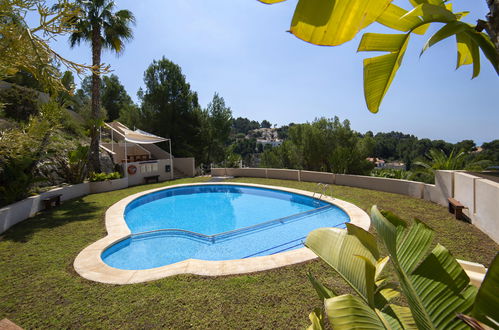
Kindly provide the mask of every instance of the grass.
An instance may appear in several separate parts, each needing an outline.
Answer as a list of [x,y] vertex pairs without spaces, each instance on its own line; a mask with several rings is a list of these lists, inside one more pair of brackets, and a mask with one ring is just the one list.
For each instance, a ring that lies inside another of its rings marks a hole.
[[[305,328],[308,324],[308,313],[320,304],[305,274],[310,271],[340,292],[349,291],[344,283],[320,260],[254,274],[213,278],[189,275],[181,275],[146,283],[122,286],[109,285],[88,281],[77,275],[72,266],[75,256],[86,246],[105,235],[104,212],[110,205],[133,193],[165,185],[164,183],[136,187],[100,194],[90,195],[67,202],[61,206],[14,226],[0,237],[0,319],[5,317],[25,328],[210,328]],[[349,187],[333,186],[334,196],[351,202],[366,210],[375,204],[406,219],[418,218],[436,230],[436,240],[451,250],[456,257],[479,262],[488,265],[499,248],[488,236],[469,224],[454,220],[444,207],[421,200],[399,195]],[[284,186],[314,191],[316,184],[279,180],[240,178],[232,181]],[[204,181],[208,178],[175,180],[170,184]]]

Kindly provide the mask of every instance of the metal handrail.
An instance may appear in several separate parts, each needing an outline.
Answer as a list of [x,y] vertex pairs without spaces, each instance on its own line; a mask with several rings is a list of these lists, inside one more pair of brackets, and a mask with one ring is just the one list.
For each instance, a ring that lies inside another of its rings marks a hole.
[[271,220],[260,223],[254,225],[241,228],[216,234],[212,235],[207,235],[182,229],[160,229],[149,231],[131,234],[132,237],[160,232],[180,232],[192,235],[211,242],[214,243],[216,238],[231,235],[236,233],[254,230],[258,228],[262,228],[270,225],[274,223],[284,223],[285,221],[295,217],[333,207],[331,204],[329,204],[314,209],[302,212],[297,213],[292,215]]

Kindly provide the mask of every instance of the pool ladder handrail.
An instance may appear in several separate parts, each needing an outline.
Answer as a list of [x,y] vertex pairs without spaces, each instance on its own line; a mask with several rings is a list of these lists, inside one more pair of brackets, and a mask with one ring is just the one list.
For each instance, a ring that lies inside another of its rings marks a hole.
[[[329,197],[327,194],[327,188],[330,186],[327,184],[321,183],[317,183],[318,189],[323,190],[321,191],[314,191],[313,196],[311,197],[315,198],[315,195],[320,193],[320,195],[317,199],[322,200],[322,197],[325,196]],[[331,186],[330,188],[331,198],[333,198],[333,191]]]
[[331,203],[311,210],[301,212],[291,215],[267,221],[250,226],[245,227],[232,230],[212,235],[207,235],[187,230],[181,229],[160,229],[138,233],[134,233],[130,235],[131,237],[136,236],[155,233],[160,232],[180,232],[189,234],[211,242],[214,243],[216,238],[240,232],[249,231],[253,229],[261,227],[262,228],[270,225],[273,223],[284,223],[285,221],[295,217],[303,215],[324,209],[332,207]]

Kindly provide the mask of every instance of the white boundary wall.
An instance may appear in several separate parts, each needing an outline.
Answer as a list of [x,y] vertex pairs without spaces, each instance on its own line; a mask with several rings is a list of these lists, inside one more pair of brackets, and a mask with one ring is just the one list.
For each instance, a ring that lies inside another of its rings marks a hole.
[[[59,187],[35,196],[32,196],[18,202],[9,205],[0,209],[0,235],[14,225],[22,221],[34,216],[40,211],[44,209],[43,199],[57,194],[61,194],[61,201],[64,201],[95,193],[99,193],[122,189],[126,188],[130,186],[144,183],[144,176],[153,175],[160,175],[159,181],[165,181],[170,179],[170,173],[165,172],[165,165],[169,164],[169,160],[158,160],[156,164],[158,172],[139,172],[133,176],[125,177],[120,179],[95,182],[87,182],[74,185]],[[137,166],[139,171],[141,166]],[[137,163],[131,163],[132,164],[140,165]]]
[[458,171],[436,171],[435,176],[435,185],[411,181],[366,176],[337,174],[321,172],[281,169],[251,168],[211,168],[212,176],[220,176],[253,177],[294,180],[298,181],[317,182],[356,187],[405,195],[430,201],[448,207],[448,198],[452,197],[462,203],[466,208],[464,213],[469,217],[472,223],[499,244],[499,183],[497,183]]
[[38,195],[29,197],[25,199],[0,209],[0,234],[2,233],[12,226],[30,217],[32,217],[44,207],[42,200],[48,197],[58,194],[62,194],[61,201],[72,199],[86,195],[90,193],[90,188],[92,183],[86,182],[80,184],[56,188]]
[[[444,206],[448,205],[447,198],[453,197],[459,201],[466,207],[465,214],[470,218],[472,223],[499,243],[499,184],[485,179],[457,171],[437,171],[435,175],[435,185],[403,180],[353,175],[348,175],[319,172],[282,169],[250,168],[212,168],[212,176],[233,176],[284,179],[300,181],[328,183],[369,189],[400,194],[427,200]],[[33,196],[0,209],[0,234],[19,222],[33,216],[43,208],[43,199],[56,194],[62,194],[61,200],[64,201],[89,194],[122,189],[132,185],[142,183],[143,176],[137,176],[132,181],[130,177],[115,180],[99,182],[90,182],[57,188],[36,196]],[[160,175],[160,181],[168,179],[165,175]],[[158,165],[163,167],[167,163]]]

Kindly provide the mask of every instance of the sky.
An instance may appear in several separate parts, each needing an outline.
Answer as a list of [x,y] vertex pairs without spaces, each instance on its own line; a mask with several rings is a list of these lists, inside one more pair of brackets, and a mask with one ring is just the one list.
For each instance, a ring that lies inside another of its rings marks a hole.
[[[378,132],[399,131],[422,138],[441,139],[451,142],[472,138],[478,145],[499,138],[499,106],[496,101],[499,90],[499,78],[491,66],[482,55],[481,75],[471,81],[471,65],[455,70],[456,56],[455,38],[450,38],[432,47],[420,58],[419,53],[426,39],[439,28],[436,24],[426,35],[412,37],[402,64],[377,114],[370,113],[365,104],[363,92],[363,58],[379,55],[377,53],[356,53],[361,34],[351,41],[336,47],[322,47],[306,43],[287,33],[297,0],[291,0],[268,6],[255,0],[116,0],[117,8],[131,10],[135,16],[134,39],[126,45],[125,53],[118,57],[110,52],[104,52],[101,60],[109,65],[134,100],[138,101],[136,93],[143,85],[143,73],[153,61],[165,57],[180,66],[192,90],[198,93],[201,106],[206,107],[216,92],[223,97],[235,117],[245,117],[258,121],[267,120],[279,126],[292,122],[297,123],[310,122],[319,117],[348,119],[353,129],[362,133],[369,131]],[[74,61],[91,64],[91,48],[86,44],[70,49],[66,38],[60,38],[51,45],[64,56]],[[463,20],[472,23],[487,13],[486,0],[454,0],[454,11],[469,10],[470,14]],[[393,33],[390,29],[374,25],[363,31]],[[398,5],[409,9],[408,1],[393,1]]]

